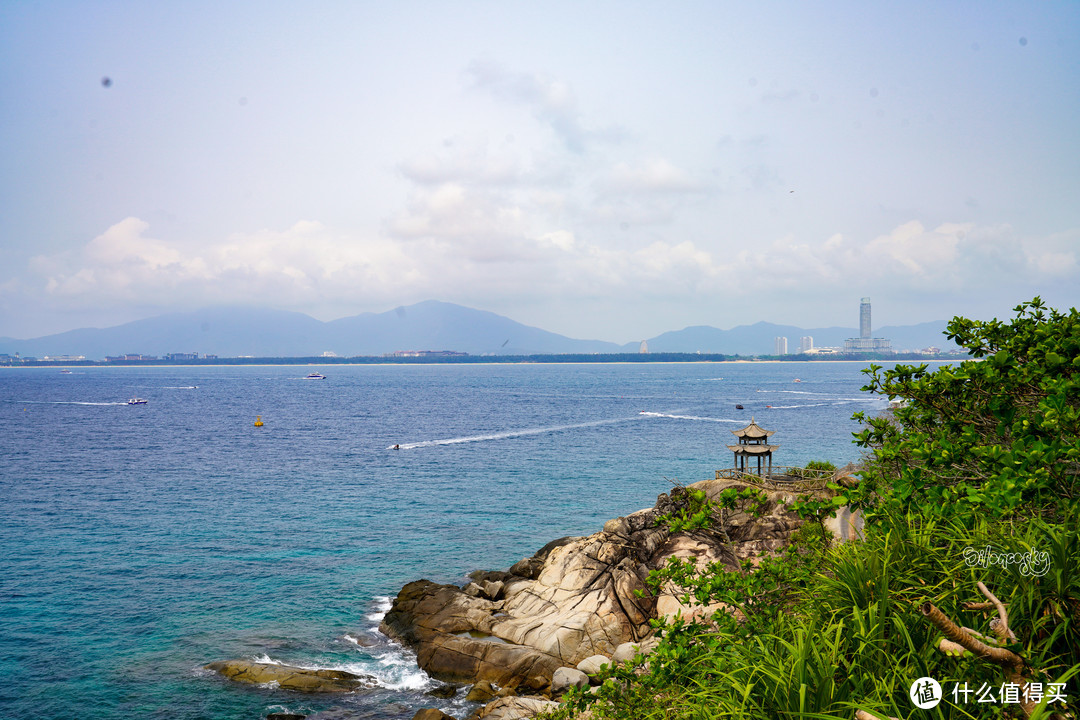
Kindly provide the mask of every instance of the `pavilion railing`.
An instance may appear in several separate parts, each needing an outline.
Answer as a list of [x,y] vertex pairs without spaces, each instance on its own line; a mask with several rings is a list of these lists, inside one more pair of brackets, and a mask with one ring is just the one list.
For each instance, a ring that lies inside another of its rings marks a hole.
[[834,471],[828,470],[818,470],[789,466],[774,466],[770,475],[759,474],[735,468],[716,470],[715,476],[717,480],[726,479],[732,479],[772,489],[782,489],[817,490],[824,489],[833,476]]

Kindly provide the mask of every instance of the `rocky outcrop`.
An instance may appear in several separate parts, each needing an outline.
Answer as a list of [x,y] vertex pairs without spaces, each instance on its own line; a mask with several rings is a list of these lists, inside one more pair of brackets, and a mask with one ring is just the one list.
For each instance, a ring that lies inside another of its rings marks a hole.
[[271,663],[264,663],[245,660],[230,660],[207,664],[205,668],[219,673],[230,680],[261,685],[268,685],[286,690],[314,693],[339,693],[370,689],[377,685],[377,680],[370,676],[358,675],[344,671],[324,669],[307,669]]
[[[593,655],[611,658],[620,644],[641,642],[651,635],[649,620],[659,615],[700,611],[682,606],[673,592],[653,596],[646,584],[647,575],[673,557],[691,558],[702,565],[717,561],[737,570],[741,560],[775,552],[782,547],[801,522],[789,509],[795,494],[777,491],[770,493],[764,516],[756,519],[740,508],[724,511],[722,526],[695,532],[672,534],[660,519],[687,506],[687,491],[677,487],[670,495],[662,494],[654,507],[606,522],[602,531],[586,537],[560,538],[503,572],[476,572],[465,589],[421,580],[404,586],[383,621],[379,630],[416,650],[419,665],[433,677],[449,682],[475,682],[482,679],[503,687],[520,687],[538,691],[549,690],[555,669],[574,666]],[[691,485],[715,499],[725,488],[746,486],[732,480],[711,480]]]

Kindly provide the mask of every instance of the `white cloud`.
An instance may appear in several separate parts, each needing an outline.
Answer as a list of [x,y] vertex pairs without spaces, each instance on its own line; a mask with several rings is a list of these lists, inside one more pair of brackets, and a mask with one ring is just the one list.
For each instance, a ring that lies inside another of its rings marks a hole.
[[921,291],[982,293],[988,287],[1006,287],[1052,281],[1077,274],[1077,233],[1047,238],[1019,238],[1009,226],[978,226],[973,223],[944,223],[930,229],[913,219],[867,241],[835,233],[819,243],[798,240],[790,235],[774,241],[766,250],[744,249],[738,255],[738,263],[744,270],[769,279],[770,283],[787,287],[806,287],[815,284],[849,284]]
[[88,242],[80,253],[36,257],[32,267],[40,279],[39,294],[55,307],[138,305],[142,307],[254,303],[299,309],[332,306],[356,308],[430,298],[453,300],[472,296],[480,287],[491,299],[558,295],[565,297],[675,289],[690,289],[725,272],[708,253],[689,241],[674,243],[659,241],[642,248],[609,248],[585,241],[566,228],[532,234],[526,231],[519,208],[497,205],[490,196],[477,196],[457,186],[441,186],[417,203],[426,215],[408,216],[397,223],[398,230],[413,233],[405,243],[394,237],[361,237],[342,235],[316,222],[300,222],[285,230],[237,234],[200,247],[154,238],[147,223],[134,217],[123,220]]

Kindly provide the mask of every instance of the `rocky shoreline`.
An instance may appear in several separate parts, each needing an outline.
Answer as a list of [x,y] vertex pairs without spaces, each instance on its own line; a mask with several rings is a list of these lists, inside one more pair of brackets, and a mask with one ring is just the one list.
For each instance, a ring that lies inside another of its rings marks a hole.
[[[458,687],[470,686],[468,700],[485,704],[472,712],[471,720],[509,720],[527,718],[555,706],[555,701],[571,686],[586,686],[604,664],[630,661],[649,652],[656,644],[650,619],[711,613],[715,608],[684,606],[674,591],[652,594],[646,584],[647,575],[673,558],[693,559],[702,566],[718,561],[736,570],[742,560],[769,555],[781,549],[802,523],[791,507],[798,493],[792,489],[767,489],[763,515],[753,516],[742,506],[723,512],[723,523],[704,530],[672,532],[661,519],[689,506],[688,490],[700,490],[713,501],[727,488],[743,489],[748,485],[736,480],[707,480],[660,495],[653,507],[607,521],[602,530],[589,536],[558,538],[504,571],[475,571],[463,587],[420,580],[404,585],[380,624],[380,632],[415,651],[418,665],[432,677],[447,684],[444,693],[456,694]],[[259,663],[231,661],[205,666],[234,680],[260,683],[277,682],[280,687],[307,692],[354,692],[370,686],[370,678],[325,675],[334,672],[283,667],[252,668]],[[418,710],[414,720],[453,720],[439,709]]]

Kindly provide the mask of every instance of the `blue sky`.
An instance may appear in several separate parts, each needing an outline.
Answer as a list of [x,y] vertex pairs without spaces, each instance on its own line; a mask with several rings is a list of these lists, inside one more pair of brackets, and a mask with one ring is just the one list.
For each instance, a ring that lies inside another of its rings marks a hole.
[[0,3],[0,336],[29,337],[212,305],[242,304],[302,311],[324,320],[431,299],[463,303],[567,335],[625,342],[692,325],[732,326],[762,320],[803,326],[857,325],[859,297],[872,296],[876,326],[947,318],[1001,316],[1038,293],[1058,308],[1080,305],[1080,5],[1074,2],[884,3],[407,2],[39,2]]

